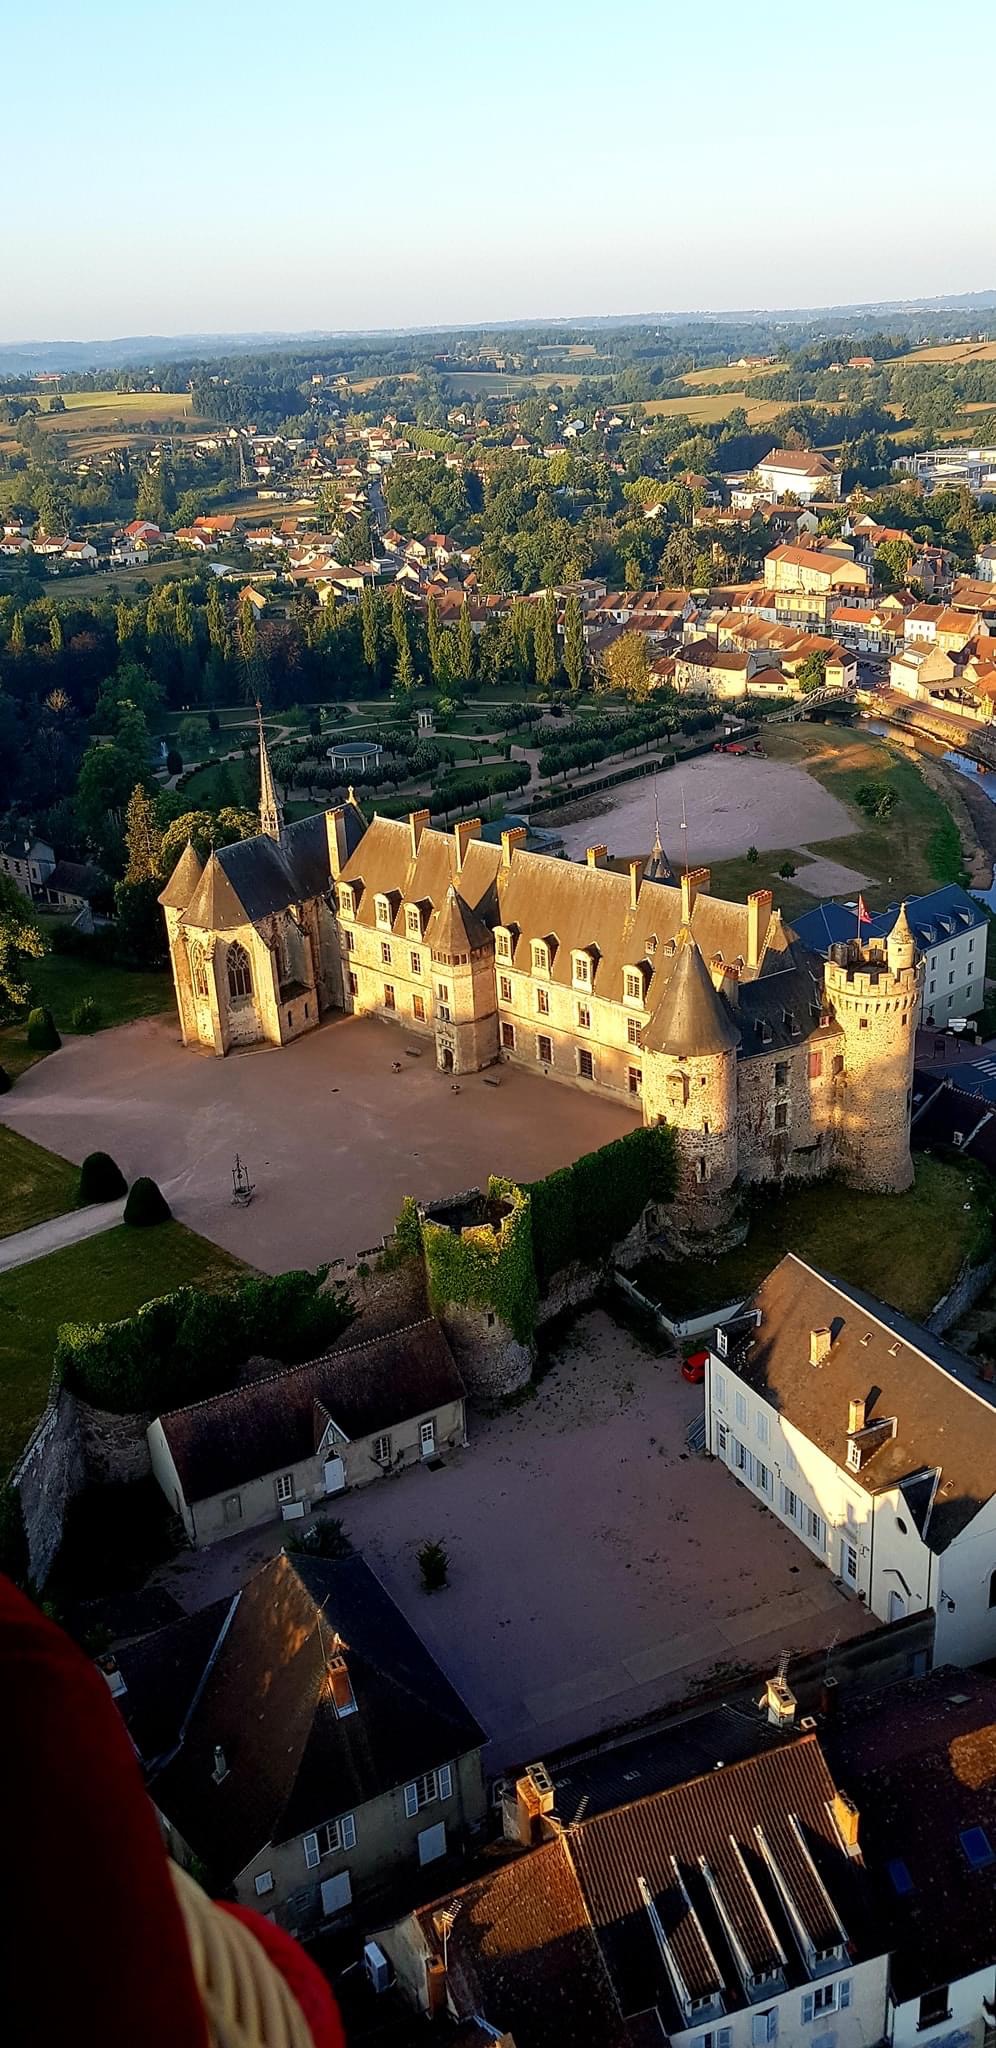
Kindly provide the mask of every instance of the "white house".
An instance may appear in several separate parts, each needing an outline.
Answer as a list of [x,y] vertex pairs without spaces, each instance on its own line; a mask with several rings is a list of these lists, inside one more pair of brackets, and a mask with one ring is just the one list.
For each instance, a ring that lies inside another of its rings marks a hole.
[[717,1332],[709,1356],[705,1386],[707,1447],[873,1613],[885,1623],[932,1610],[935,1661],[972,1664],[996,1655],[996,1389],[977,1378],[971,1362],[880,1301],[841,1285],[789,1253],[766,1279],[736,1320]]
[[[987,914],[978,902],[958,884],[951,884],[920,897],[905,899],[905,911],[924,969],[919,1022],[928,1027],[946,1025],[951,1017],[973,1017],[983,1008],[985,997]],[[793,920],[793,928],[806,944],[824,954],[835,944],[856,936],[856,911],[851,905],[827,901]],[[900,915],[901,906],[896,902],[861,926],[865,938],[889,936]]]
[[777,500],[790,495],[803,502],[840,496],[841,484],[840,475],[822,455],[812,450],[773,449],[763,461],[757,464],[755,472],[764,495],[768,500]]

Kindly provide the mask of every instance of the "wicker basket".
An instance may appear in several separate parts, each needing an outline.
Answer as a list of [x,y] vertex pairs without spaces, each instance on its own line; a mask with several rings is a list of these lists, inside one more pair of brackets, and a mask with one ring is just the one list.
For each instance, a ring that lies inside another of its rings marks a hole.
[[216,1907],[186,1871],[171,1863],[171,1874],[188,1936],[193,1971],[202,1997],[212,2048],[314,2048],[313,2035],[291,1990],[260,1944],[241,1921]]

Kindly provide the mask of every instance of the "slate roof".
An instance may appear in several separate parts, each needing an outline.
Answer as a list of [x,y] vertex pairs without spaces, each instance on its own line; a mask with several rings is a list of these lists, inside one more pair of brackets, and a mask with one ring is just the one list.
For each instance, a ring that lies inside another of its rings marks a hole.
[[981,1063],[961,1062],[952,1071],[915,1069],[911,1141],[917,1150],[928,1150],[938,1145],[954,1146],[966,1157],[976,1160],[996,1176],[996,1062],[991,1059]]
[[318,1401],[350,1442],[384,1431],[464,1397],[464,1386],[441,1326],[432,1318],[287,1371],[282,1371],[158,1418],[188,1503],[196,1503],[263,1476],[281,1471],[314,1455],[324,1427],[316,1428],[315,1409]]
[[[949,885],[925,895],[905,899],[905,909],[917,945],[923,951],[957,937],[963,932],[984,927],[987,921],[983,907],[959,885]],[[794,918],[794,929],[804,943],[822,953],[832,944],[854,939],[857,934],[856,911],[844,904],[826,902]],[[895,902],[861,926],[861,938],[889,936],[898,920],[903,906]]]
[[203,872],[202,862],[189,839],[164,888],[159,894],[158,903],[165,907],[173,907],[182,911],[186,909],[196,891]]
[[106,876],[99,868],[90,863],[79,863],[66,860],[58,860],[53,868],[43,879],[43,886],[46,890],[77,896],[89,900],[109,886]]
[[[977,1379],[970,1361],[897,1311],[788,1254],[756,1291],[747,1307],[760,1309],[760,1325],[730,1367],[841,1468],[847,1469],[849,1401],[867,1396],[866,1421],[896,1419],[896,1434],[888,1433],[849,1477],[870,1494],[887,1491],[926,1471],[940,1472],[923,1539],[934,1552],[943,1552],[996,1492],[996,1390]],[[810,1364],[810,1332],[828,1326],[834,1335],[829,1355],[819,1367]]]
[[[485,1734],[369,1568],[358,1556],[335,1562],[282,1554],[259,1569],[230,1604],[206,1653],[204,1616],[174,1625],[174,1632],[197,1629],[201,1669],[194,1699],[173,1732],[174,1746],[148,1780],[152,1799],[219,1884],[229,1883],[268,1843],[285,1841],[396,1788],[414,1776],[482,1747]],[[120,1703],[127,1719],[132,1691],[142,1689],[163,1657],[154,1635],[129,1648],[118,1660],[128,1688]],[[357,1711],[340,1719],[331,1700],[328,1665],[333,1648],[344,1660]],[[212,1778],[216,1745],[223,1749],[228,1771],[220,1784]]]
[[[212,852],[181,921],[186,926],[209,931],[229,931],[247,923],[257,923],[295,904],[326,893],[331,881],[326,814],[318,812],[285,827],[279,841],[261,833]],[[364,819],[354,802],[340,807],[345,823],[348,847],[358,844],[364,831]],[[167,888],[173,888],[176,871]]]
[[679,930],[673,964],[661,1002],[643,1036],[643,1043],[648,1049],[678,1056],[689,1054],[716,1054],[733,1050],[740,1042],[740,1033],[726,1004],[716,988],[690,930],[685,926]]

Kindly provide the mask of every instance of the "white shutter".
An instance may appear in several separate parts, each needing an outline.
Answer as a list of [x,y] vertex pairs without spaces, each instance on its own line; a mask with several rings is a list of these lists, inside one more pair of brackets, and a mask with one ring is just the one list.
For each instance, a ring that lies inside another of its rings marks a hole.
[[342,1910],[351,1903],[351,1884],[349,1872],[345,1871],[323,1882],[320,1887],[323,1916],[329,1917]]
[[441,1800],[449,1799],[452,1792],[452,1773],[450,1764],[440,1766],[437,1773],[438,1789],[438,1795]]
[[814,1998],[812,1993],[807,1993],[803,1995],[801,2003],[802,2021],[805,2025],[813,2021],[814,2011]]
[[317,1867],[321,1859],[319,1849],[317,1833],[307,1833],[303,1838],[303,1845],[306,1863],[306,1867],[310,1869]]
[[413,1782],[405,1785],[404,1792],[405,1813],[407,1817],[413,1817],[418,1814],[419,1805],[417,1785]]
[[851,2000],[851,1984],[850,1980],[841,1980],[839,1987],[839,2008],[842,2010],[850,2006]]
[[439,1822],[420,1832],[417,1839],[419,1863],[423,1866],[444,1856],[447,1848],[445,1823]]
[[339,1821],[339,1829],[340,1847],[344,1850],[352,1849],[356,1843],[356,1836],[355,1817],[351,1813],[341,1817]]

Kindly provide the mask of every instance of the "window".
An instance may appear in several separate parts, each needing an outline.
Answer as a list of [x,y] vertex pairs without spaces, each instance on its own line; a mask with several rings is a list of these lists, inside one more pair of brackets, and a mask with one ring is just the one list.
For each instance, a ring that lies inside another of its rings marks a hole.
[[694,2039],[690,2048],[729,2048],[732,2040],[732,2027],[725,2026],[706,2033]]
[[424,998],[417,993],[413,998],[412,1010],[414,1020],[424,1023],[426,1015]]
[[310,1869],[316,1868],[325,1855],[341,1853],[354,1847],[356,1843],[355,1817],[351,1814],[346,1814],[303,1836],[303,1844],[306,1867]]
[[536,1042],[536,1055],[539,1062],[545,1064],[552,1064],[552,1042],[549,1036],[542,1034],[538,1034]]
[[782,1132],[788,1128],[788,1104],[784,1102],[777,1102],[774,1108],[774,1128]]
[[591,978],[591,961],[589,956],[583,953],[579,953],[574,956],[574,979],[577,984],[585,987],[590,986]]
[[642,1091],[642,1069],[635,1066],[629,1066],[627,1070],[627,1082],[629,1095],[639,1096]]
[[276,1498],[278,1503],[290,1502],[294,1496],[293,1474],[289,1472],[277,1476],[275,1483]]
[[782,1485],[782,1512],[789,1520],[798,1521],[800,1513],[800,1503],[796,1494],[790,1489]]
[[383,1434],[375,1437],[372,1443],[372,1456],[375,1462],[384,1465],[391,1463],[392,1453],[392,1442],[389,1434]]
[[228,947],[227,962],[227,974],[229,994],[232,1001],[241,1001],[252,996],[252,981],[250,963],[247,953],[239,942],[235,941]]
[[590,1010],[587,1005],[579,1004],[577,1008],[577,1016],[578,1028],[584,1030],[589,1030],[591,1027],[591,1015]]
[[421,920],[419,910],[414,907],[408,907],[406,914],[406,928],[409,935],[415,937],[421,938]]
[[627,1020],[627,1039],[629,1046],[640,1047],[642,1043],[642,1027],[637,1019],[630,1016]]
[[950,2018],[949,1987],[945,1985],[922,1995],[919,2002],[917,2027],[920,2032],[945,2022]]
[[355,949],[355,935],[352,931],[348,930],[344,933],[346,951],[351,954]]
[[985,1868],[995,1860],[992,1846],[984,1829],[978,1826],[974,1826],[960,1832],[959,1837],[962,1849],[970,1868],[974,1870]]
[[396,996],[394,984],[385,983],[383,999],[385,1009],[392,1011],[396,1010]]
[[726,1400],[726,1385],[725,1376],[717,1372],[713,1377],[713,1387],[715,1399],[720,1405],[724,1405]]
[[195,943],[191,950],[190,958],[193,987],[195,996],[200,999],[206,999],[209,992],[207,970],[203,947],[199,943]]
[[862,1457],[861,1444],[853,1438],[848,1442],[847,1457],[847,1464],[849,1469],[856,1471],[860,1470]]
[[894,1859],[887,1864],[887,1871],[894,1890],[898,1896],[903,1897],[910,1895],[914,1889],[913,1881],[906,1863],[901,1859]]
[[272,1870],[267,1870],[256,1875],[255,1882],[255,1892],[258,1897],[266,1896],[273,1891],[274,1885]]
[[747,1402],[743,1391],[737,1390],[735,1396],[735,1413],[737,1422],[743,1424],[747,1422]]
[[501,1041],[502,1049],[512,1051],[515,1047],[515,1027],[510,1021],[501,1021]]
[[511,979],[507,976],[502,975],[499,979],[499,992],[500,1000],[505,1003],[512,1003],[512,988]]
[[780,1061],[775,1063],[774,1078],[774,1084],[777,1089],[782,1089],[788,1086],[790,1069],[788,1061]]
[[725,1458],[728,1452],[729,1436],[728,1425],[722,1421],[717,1421],[717,1451],[720,1456]]
[[419,952],[412,950],[410,957],[411,974],[416,977],[420,977],[422,972],[422,967],[421,956]]
[[644,994],[643,976],[639,969],[625,969],[624,980],[624,994],[627,1001],[642,1003]]
[[549,1014],[550,1005],[548,990],[541,988],[536,991],[536,1005],[538,1014],[545,1016]]
[[414,1817],[423,1807],[436,1801],[449,1799],[452,1792],[452,1773],[450,1764],[444,1764],[437,1769],[426,1773],[405,1785],[404,1790],[405,1813],[407,1817]]
[[390,931],[392,920],[389,900],[383,896],[377,896],[375,900],[375,912],[377,927]]
[[751,2026],[752,2048],[762,2048],[762,2044],[777,2040],[778,2016],[777,2009],[752,2013]]
[[810,1080],[821,1078],[823,1070],[823,1055],[822,1050],[814,1050],[809,1053],[808,1060],[808,1072]]
[[534,973],[544,973],[548,971],[548,950],[545,942],[534,942],[531,949],[532,969]]
[[755,1433],[759,1441],[766,1446],[769,1441],[769,1419],[766,1413],[759,1408],[755,1416]]
[[848,2008],[851,2002],[851,1982],[845,1979],[817,1986],[802,1995],[801,2016],[804,2024],[811,2023],[813,2019],[827,2013]]
[[773,1484],[772,1477],[769,1467],[758,1458],[755,1462],[755,1483],[760,1491],[769,1498],[773,1496]]
[[358,978],[355,972],[351,971],[348,976],[349,988],[351,996],[355,998],[358,993]]
[[381,942],[380,952],[382,965],[392,965],[392,954],[390,942]]
[[833,1058],[832,1067],[832,1072],[834,1077],[838,1077],[844,1073],[844,1058],[842,1054],[835,1054]]
[[594,1079],[594,1064],[592,1052],[585,1048],[579,1048],[577,1052],[578,1068],[579,1077],[590,1081]]
[[242,1517],[242,1510],[241,1497],[237,1492],[223,1499],[223,1518],[225,1523],[232,1524],[240,1521]]
[[812,1509],[806,1508],[805,1513],[805,1532],[810,1541],[820,1549],[824,1549],[826,1532],[824,1520]]
[[863,1016],[858,1021],[860,1030],[867,1030],[869,1027],[869,1022],[868,1018]]
[[430,1455],[435,1449],[435,1418],[429,1418],[422,1421],[419,1426],[419,1432],[420,1448],[424,1455]]
[[496,937],[496,956],[500,961],[511,962],[511,940],[509,934],[505,932],[497,932]]

